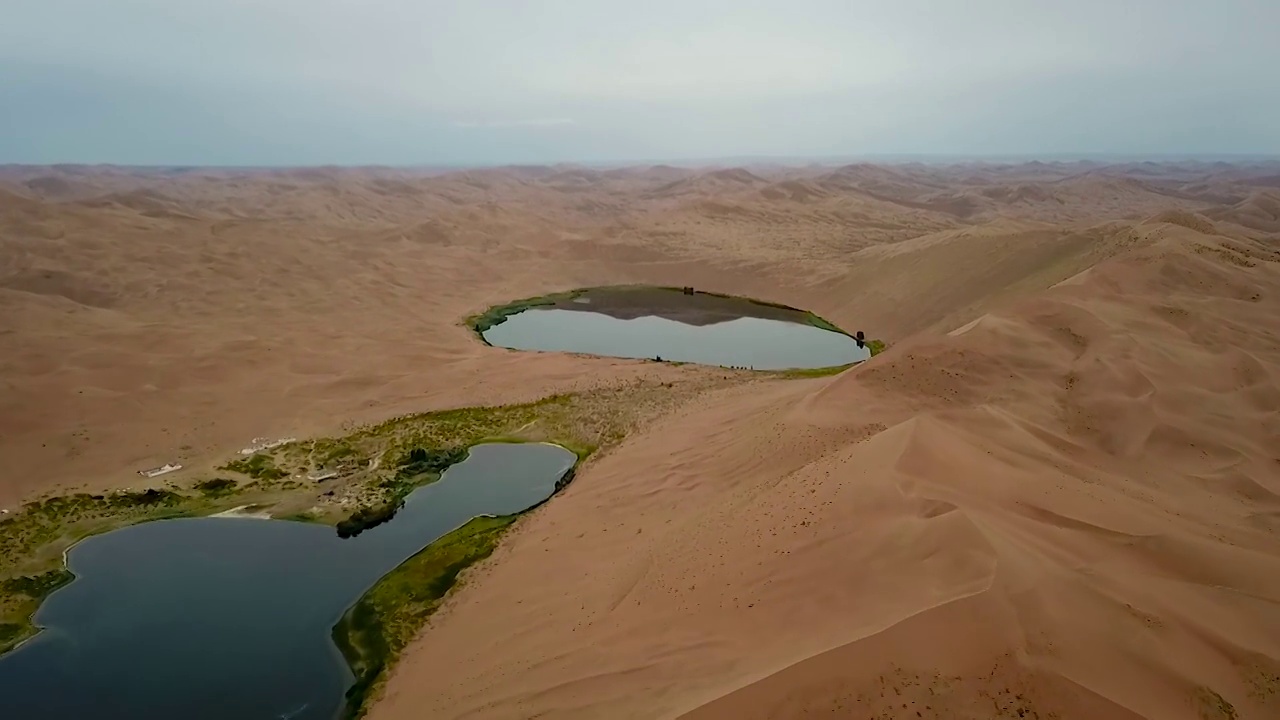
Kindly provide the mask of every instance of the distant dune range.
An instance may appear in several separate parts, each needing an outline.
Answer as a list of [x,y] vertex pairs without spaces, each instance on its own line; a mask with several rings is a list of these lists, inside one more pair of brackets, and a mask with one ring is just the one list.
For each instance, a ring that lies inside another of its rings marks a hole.
[[490,560],[475,568],[402,659],[371,718],[782,718],[786,717],[1262,719],[1280,717],[1280,163],[1030,163],[1011,165],[677,168],[524,167],[444,173],[378,168],[275,170],[136,170],[107,167],[0,167],[0,508],[55,490],[140,486],[137,470],[176,460],[199,474],[258,437],[308,436],[409,411],[518,401],[650,377],[681,386],[706,368],[488,348],[460,323],[488,306],[570,288],[633,282],[693,287],[789,304],[888,342],[890,349],[852,370],[827,378],[755,381],[699,395],[587,464],[564,493],[519,523]]

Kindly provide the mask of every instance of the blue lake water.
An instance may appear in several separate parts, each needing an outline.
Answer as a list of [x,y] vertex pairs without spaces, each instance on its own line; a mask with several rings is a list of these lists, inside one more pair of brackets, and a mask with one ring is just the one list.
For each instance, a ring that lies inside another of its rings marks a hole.
[[414,491],[393,520],[342,540],[331,526],[240,518],[181,519],[147,523],[87,539],[68,552],[68,565],[78,578],[46,599],[35,619],[46,630],[0,660],[0,717],[29,720],[329,720],[339,713],[352,677],[329,634],[345,610],[376,580],[435,539],[481,514],[504,515],[525,510],[552,495],[556,481],[577,461],[575,455],[560,447],[542,444],[486,444],[473,447],[467,459],[449,468],[438,482]]
[[511,349],[571,352],[613,357],[644,358],[766,370],[832,367],[865,360],[870,357],[870,350],[847,335],[796,322],[749,317],[703,325],[695,325],[653,315],[624,319],[597,312],[559,309],[531,309],[509,316],[505,321],[486,330],[482,336],[492,345]]

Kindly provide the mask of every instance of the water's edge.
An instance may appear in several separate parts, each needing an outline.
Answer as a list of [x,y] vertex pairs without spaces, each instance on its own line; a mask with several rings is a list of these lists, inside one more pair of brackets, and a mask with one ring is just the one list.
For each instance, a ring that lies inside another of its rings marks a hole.
[[388,649],[380,619],[371,608],[367,616],[356,618],[356,614],[368,607],[368,599],[384,581],[400,572],[408,565],[479,519],[486,518],[503,521],[496,529],[496,537],[488,547],[466,556],[459,562],[444,569],[447,585],[430,611],[416,617],[419,630],[439,606],[457,586],[457,578],[460,573],[491,554],[507,531],[521,518],[547,503],[572,482],[585,458],[557,443],[541,443],[561,448],[575,457],[573,464],[563,472],[547,497],[524,509],[508,515],[480,514],[470,517],[428,543],[367,586],[356,600],[342,612],[331,627],[330,636],[331,644],[342,656],[353,681],[344,692],[344,704],[336,717],[353,720],[363,717],[399,656],[398,650]]
[[[363,599],[387,578],[446,538],[480,518],[510,519],[496,539],[495,544],[515,520],[531,512],[549,501],[570,483],[587,456],[555,442],[528,442],[527,444],[544,444],[560,448],[573,457],[574,461],[555,482],[554,488],[548,496],[521,511],[503,516],[488,514],[475,515],[432,539],[367,586],[356,599],[332,620],[330,639],[330,649],[342,658],[353,683],[343,691],[349,696],[336,717],[359,717],[368,710],[368,693],[361,693],[356,704],[351,703],[350,690],[360,681],[354,659],[350,657],[337,637],[344,620]],[[246,518],[215,507],[207,511],[177,516],[142,518],[137,522],[106,528],[101,532],[91,533],[78,539],[62,551],[60,565],[54,571],[68,574],[69,579],[38,599],[38,603],[28,619],[34,632],[0,653],[0,659],[16,652],[41,636],[49,628],[38,621],[38,615],[49,599],[76,582],[80,577],[70,567],[69,557],[72,550],[87,540],[139,525],[168,520],[222,517],[229,520]],[[440,471],[439,478],[443,478],[445,472],[466,460],[471,449],[492,442],[483,440],[466,447],[467,454]],[[379,683],[385,679],[384,670],[389,669],[397,658],[393,655],[371,680]],[[455,586],[456,582],[451,584],[440,597],[442,601]],[[487,552],[470,560],[469,565],[488,556]],[[282,522],[289,522],[279,518],[262,518]],[[364,688],[366,691],[374,687],[370,684]],[[506,444],[512,440],[501,440]],[[526,440],[515,443],[526,444]],[[325,522],[330,527],[336,526]]]
[[[572,300],[584,294],[598,290],[662,290],[679,292],[685,289],[680,287],[637,284],[593,286],[549,293],[545,295],[525,298],[491,306],[482,312],[466,318],[463,322],[483,344],[494,347],[483,334],[512,316],[527,310],[554,304],[562,300]],[[794,312],[803,317],[807,324],[820,329],[851,337],[850,333],[813,312],[781,303],[750,297],[690,288],[696,294],[743,301],[752,304]]]

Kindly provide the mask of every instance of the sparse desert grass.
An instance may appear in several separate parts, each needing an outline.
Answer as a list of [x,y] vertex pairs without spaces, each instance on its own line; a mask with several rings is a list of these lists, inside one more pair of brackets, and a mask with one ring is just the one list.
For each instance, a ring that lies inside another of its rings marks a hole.
[[826,377],[838,374],[858,364],[859,363],[848,363],[842,365],[818,368],[800,368],[774,371],[779,377],[800,379],[801,378],[811,378]]
[[1196,696],[1196,702],[1199,715],[1204,720],[1235,720],[1238,716],[1237,712],[1232,704],[1211,688],[1203,686],[1198,689]]
[[243,474],[257,480],[271,481],[280,479],[288,476],[288,472],[276,466],[272,454],[264,452],[258,452],[247,458],[230,461],[219,469]]
[[234,492],[238,485],[236,481],[228,478],[213,478],[213,479],[197,482],[194,486],[194,488],[211,497],[225,496]]

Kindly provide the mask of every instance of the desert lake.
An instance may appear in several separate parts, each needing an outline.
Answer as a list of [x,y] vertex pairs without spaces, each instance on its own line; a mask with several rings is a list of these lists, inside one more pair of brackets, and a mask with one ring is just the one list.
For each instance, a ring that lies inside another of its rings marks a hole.
[[441,536],[476,516],[516,514],[546,499],[578,457],[556,445],[491,443],[473,446],[465,460],[448,468],[437,482],[413,491],[394,519],[345,540],[330,525],[223,517],[158,521],[130,527],[87,539],[68,552],[67,563],[78,578],[46,599],[35,619],[45,629],[28,643],[0,659],[0,697],[4,698],[4,716],[30,720],[113,719],[158,720],[179,717],[189,720],[331,720],[343,709],[344,693],[354,680],[330,635],[341,615],[379,578]]
[[510,349],[570,352],[612,357],[657,359],[760,370],[808,369],[840,366],[869,359],[871,349],[813,314],[785,306],[703,292],[685,292],[678,288],[621,287],[588,289],[493,309],[476,327],[487,344]]

